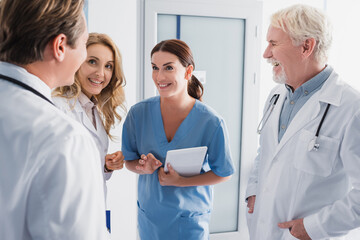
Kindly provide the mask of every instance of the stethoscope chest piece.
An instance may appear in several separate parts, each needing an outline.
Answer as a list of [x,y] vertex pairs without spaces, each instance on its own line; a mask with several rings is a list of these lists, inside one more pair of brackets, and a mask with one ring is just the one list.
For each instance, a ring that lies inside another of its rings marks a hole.
[[320,146],[318,142],[317,141],[318,136],[323,123],[328,111],[330,106],[330,103],[328,103],[325,110],[323,115],[321,119],[318,127],[314,137],[309,143],[308,147],[308,151],[313,151],[311,150],[318,151]]
[[316,136],[309,142],[308,149],[309,152],[313,150],[316,151],[318,151],[320,145],[319,144],[318,142],[317,144],[317,138]]

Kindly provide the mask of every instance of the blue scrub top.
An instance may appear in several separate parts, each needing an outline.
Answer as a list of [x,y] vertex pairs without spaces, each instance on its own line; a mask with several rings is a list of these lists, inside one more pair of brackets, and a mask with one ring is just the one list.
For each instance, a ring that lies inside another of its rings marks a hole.
[[[231,158],[227,129],[224,121],[214,110],[197,100],[189,114],[180,125],[172,141],[168,142],[165,134],[160,107],[160,97],[154,97],[136,104],[130,110],[123,125],[122,144],[122,150],[125,160],[132,160],[139,159],[141,155],[151,153],[164,164],[167,151],[175,149],[204,146],[209,148],[200,173],[211,170],[218,176],[224,177],[234,174],[234,168]],[[207,239],[207,237],[201,238],[202,234],[208,234],[208,224],[212,207],[213,186],[177,187],[160,185],[157,170],[153,174],[139,175],[138,188],[138,210],[139,231],[141,239]]]

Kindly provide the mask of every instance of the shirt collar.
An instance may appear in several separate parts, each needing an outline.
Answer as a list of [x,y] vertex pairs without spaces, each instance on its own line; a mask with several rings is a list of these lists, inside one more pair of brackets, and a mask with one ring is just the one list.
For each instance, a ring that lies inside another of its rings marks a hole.
[[97,102],[95,98],[93,97],[92,96],[91,100],[82,92],[81,91],[78,98],[81,106],[85,109],[89,108],[90,109],[97,105]]
[[327,65],[322,71],[312,78],[304,83],[297,89],[293,92],[292,93],[291,87],[286,84],[285,85],[288,91],[288,96],[292,97],[305,95],[305,96],[322,86],[324,82],[328,79],[333,70],[332,66]]
[[42,94],[51,101],[51,90],[49,86],[43,81],[38,77],[30,73],[24,68],[17,65],[6,62],[0,62],[0,73],[7,76],[15,79],[31,87],[36,90]]

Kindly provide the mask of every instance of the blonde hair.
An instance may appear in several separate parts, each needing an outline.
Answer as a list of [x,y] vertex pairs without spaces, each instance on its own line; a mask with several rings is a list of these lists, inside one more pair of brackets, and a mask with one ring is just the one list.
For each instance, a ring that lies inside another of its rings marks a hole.
[[[123,88],[125,85],[125,78],[122,65],[122,58],[119,50],[116,45],[109,36],[105,34],[95,33],[90,33],[86,46],[87,48],[91,45],[96,44],[101,44],[110,48],[113,53],[114,57],[114,69],[113,74],[109,83],[99,94],[94,96],[98,103],[97,108],[100,114],[106,132],[110,139],[114,139],[114,137],[110,134],[110,130],[115,123],[117,118],[120,122],[122,118],[116,110],[119,106],[125,114],[126,108],[124,104],[125,96]],[[80,82],[78,78],[79,69],[75,75],[75,81],[73,85],[69,86],[65,86],[56,88],[53,92],[53,96],[57,96],[64,97],[68,99],[72,99],[78,97],[81,91],[81,87]]]
[[294,45],[298,46],[308,39],[312,38],[316,40],[316,45],[314,51],[314,55],[315,59],[320,63],[325,63],[327,60],[332,41],[332,26],[327,16],[320,10],[313,7],[301,4],[297,4],[281,10],[275,13],[271,17],[271,24],[273,27],[280,28],[285,32],[288,33]]

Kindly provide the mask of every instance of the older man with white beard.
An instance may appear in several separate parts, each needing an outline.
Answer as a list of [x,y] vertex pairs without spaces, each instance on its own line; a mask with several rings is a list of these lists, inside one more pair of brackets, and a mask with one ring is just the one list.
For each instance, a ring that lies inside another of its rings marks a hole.
[[360,226],[360,94],[342,81],[332,67],[326,64],[331,41],[331,27],[327,18],[320,10],[304,5],[295,5],[279,11],[272,16],[267,35],[268,46],[263,55],[273,66],[274,81],[280,84],[273,89],[265,105],[263,121],[258,130],[260,134],[260,144],[253,170],[249,179],[246,197],[248,204],[248,223],[250,238],[255,240],[274,239],[327,239],[344,235],[349,231]]

